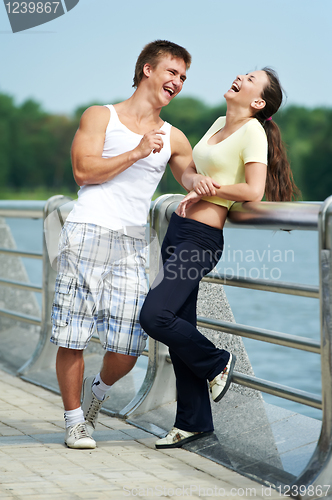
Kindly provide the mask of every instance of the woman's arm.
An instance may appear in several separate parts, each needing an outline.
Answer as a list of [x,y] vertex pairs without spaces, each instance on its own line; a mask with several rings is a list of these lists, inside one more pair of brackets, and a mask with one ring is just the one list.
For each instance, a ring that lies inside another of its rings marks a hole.
[[183,182],[187,183],[186,187],[195,191],[198,195],[205,196],[216,196],[233,201],[259,201],[264,197],[267,168],[265,164],[256,162],[250,162],[245,165],[245,182],[232,185],[224,185],[222,186],[209,177],[203,176],[197,173],[194,165],[190,165],[183,175]]
[[213,196],[217,195],[216,188],[221,188],[220,184],[215,181],[211,178],[197,173],[194,161],[192,161],[182,175],[182,183],[185,188],[189,191],[195,190],[199,195]]
[[232,185],[222,186],[216,190],[216,196],[233,201],[245,202],[246,201],[259,201],[264,197],[267,170],[267,166],[262,163],[250,162],[245,165],[245,182]]
[[[262,163],[250,162],[245,165],[245,183],[240,183],[232,185],[224,186],[215,189],[216,195],[222,198],[234,201],[260,201],[264,196],[267,166]],[[182,182],[184,183],[184,176],[187,175],[186,181],[191,179],[192,185],[197,181],[196,189],[193,188],[180,202],[176,212],[180,216],[185,217],[187,209],[193,204],[198,202],[203,196],[215,196],[208,193],[210,188],[207,188],[209,178],[197,174],[194,166],[190,165],[183,175]],[[199,180],[198,176],[204,178]]]

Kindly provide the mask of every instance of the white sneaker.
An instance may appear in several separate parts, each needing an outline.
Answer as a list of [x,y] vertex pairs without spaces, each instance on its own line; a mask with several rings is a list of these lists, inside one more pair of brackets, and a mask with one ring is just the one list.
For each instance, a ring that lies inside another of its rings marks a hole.
[[222,372],[218,375],[210,382],[209,381],[210,390],[212,398],[215,402],[219,402],[226,393],[230,385],[231,380],[236,359],[235,355],[230,354],[229,360],[226,366]]
[[82,449],[92,449],[96,448],[96,443],[94,439],[89,435],[87,428],[86,423],[79,423],[75,425],[67,428],[66,427],[65,443],[69,448]]
[[172,448],[181,447],[185,444],[205,436],[212,434],[212,432],[192,432],[181,430],[175,427],[173,427],[169,433],[163,438],[156,441],[155,446],[158,449]]
[[109,396],[103,398],[103,400],[99,400],[94,394],[92,390],[92,386],[95,376],[93,375],[84,379],[83,385],[82,408],[87,426],[88,431],[91,437],[96,427],[100,410],[103,404]]

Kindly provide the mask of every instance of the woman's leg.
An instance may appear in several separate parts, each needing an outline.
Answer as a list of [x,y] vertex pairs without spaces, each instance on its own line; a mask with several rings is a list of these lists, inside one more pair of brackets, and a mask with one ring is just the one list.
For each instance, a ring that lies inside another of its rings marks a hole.
[[190,241],[186,241],[177,246],[172,254],[166,262],[163,268],[164,275],[162,280],[156,287],[152,287],[148,294],[142,309],[140,319],[143,329],[153,338],[169,346],[170,350],[174,351],[177,355],[198,378],[210,381],[224,369],[229,359],[229,352],[219,349],[203,335],[197,329],[193,324],[179,316],[179,311],[186,306],[187,299],[197,287],[202,277],[206,274],[215,266],[216,262],[211,259],[211,254]]
[[[170,349],[170,353],[176,378],[177,398],[177,404],[176,417],[174,426],[180,429],[191,432],[213,432],[213,421],[212,417],[210,399],[207,382],[206,380],[196,376],[193,372],[178,356],[174,351]],[[198,290],[198,285],[192,292],[183,306],[178,312],[179,317],[187,321],[194,326],[196,326],[196,310]]]
[[[223,354],[223,365],[219,363],[218,374],[229,359],[229,353],[218,349],[196,330],[196,307],[199,282],[203,276],[212,269],[220,258],[223,244],[222,232],[216,232],[212,229],[214,241],[210,242],[210,231],[201,238],[200,229],[205,229],[204,225],[191,221],[185,221],[173,215],[165,238],[162,247],[162,256],[165,267],[163,271],[163,279],[156,280],[158,286],[152,286],[141,314],[141,320],[146,330],[153,337],[169,345],[176,378],[178,396],[177,401],[177,411],[175,427],[190,432],[209,432],[213,430],[213,425],[208,387],[206,377],[202,377],[201,373],[195,374],[193,370],[178,354],[176,339],[181,340],[181,336],[171,330],[179,319],[178,327],[189,335],[193,332],[207,346],[211,353]],[[165,322],[158,335],[158,324],[161,318],[163,324],[163,317]],[[199,243],[208,243],[205,253]],[[208,355],[208,362],[210,366],[214,356]],[[168,332],[173,339],[169,343],[166,339]],[[184,337],[185,347],[188,351],[191,342],[187,343]],[[190,245],[190,239],[194,239],[194,245]],[[173,299],[166,303],[165,297]]]
[[177,412],[174,427],[191,432],[208,432],[213,430],[213,425],[207,379],[211,380],[225,368],[229,358],[229,352],[219,349],[196,329],[196,305],[199,281],[203,275],[210,271],[215,264],[205,260],[203,256],[195,262],[187,262],[187,252],[194,253],[196,257],[203,253],[197,246],[182,242],[175,250],[173,254],[164,265],[164,278],[158,286],[150,290],[141,312],[141,323],[145,331],[153,338],[169,346],[176,378],[177,392]]
[[177,398],[177,404],[176,417],[174,427],[191,432],[209,432],[213,431],[213,423],[210,400],[207,381],[196,376],[178,356],[175,352],[170,349],[170,354],[172,361],[176,378]]

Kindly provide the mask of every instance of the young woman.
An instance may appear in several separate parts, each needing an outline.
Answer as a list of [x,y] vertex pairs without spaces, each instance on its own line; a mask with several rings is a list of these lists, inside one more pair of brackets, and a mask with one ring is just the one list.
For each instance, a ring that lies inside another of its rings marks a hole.
[[219,117],[193,150],[193,160],[184,173],[182,179],[183,184],[189,192],[180,203],[172,217],[162,246],[163,278],[157,277],[156,286],[152,285],[142,309],[140,319],[143,329],[153,338],[168,345],[175,373],[178,394],[176,420],[173,428],[166,437],[155,442],[157,448],[179,447],[192,440],[197,439],[213,431],[213,425],[207,380],[213,401],[220,401],[229,387],[235,362],[235,356],[225,350],[217,348],[196,329],[196,305],[199,282],[217,263],[221,256],[223,247],[223,228],[229,209],[234,201],[260,201],[265,193],[267,200],[289,201],[297,191],[281,140],[279,128],[272,120],[272,116],[280,107],[283,97],[282,89],[276,73],[268,68],[237,76],[231,87],[224,95],[227,105],[226,117]]

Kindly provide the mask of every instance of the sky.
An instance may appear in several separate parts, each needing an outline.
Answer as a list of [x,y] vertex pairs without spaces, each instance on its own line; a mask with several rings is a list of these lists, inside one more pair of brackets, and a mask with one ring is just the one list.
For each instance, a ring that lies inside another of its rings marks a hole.
[[175,2],[150,0],[80,0],[76,6],[59,18],[34,28],[16,33],[12,33],[5,6],[7,0],[0,6],[0,92],[12,95],[18,105],[28,98],[36,99],[47,112],[70,114],[78,107],[98,102],[104,104],[127,98],[133,93],[132,80],[136,59],[145,44],[156,39],[167,39],[184,46],[192,55],[192,65],[187,74],[187,80],[180,95],[199,98],[208,105],[218,105],[224,101],[223,96],[236,76],[269,65],[277,71],[287,95],[286,104],[332,107],[331,83],[332,79],[332,0],[179,0]]

